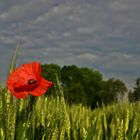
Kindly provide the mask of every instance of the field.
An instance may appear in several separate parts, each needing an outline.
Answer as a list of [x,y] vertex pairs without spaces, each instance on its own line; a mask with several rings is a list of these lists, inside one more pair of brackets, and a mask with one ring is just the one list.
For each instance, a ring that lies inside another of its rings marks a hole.
[[[45,95],[37,97],[29,96],[24,99],[18,99],[12,96],[8,90],[0,87],[0,140],[140,140],[140,103],[138,102],[132,104],[127,101],[118,103],[119,104],[114,104],[106,106],[99,107],[93,110],[81,104],[74,104],[70,106],[65,101],[62,88],[58,79],[56,75],[57,86],[55,84],[55,91],[54,95],[47,96]],[[10,73],[14,69],[17,51],[17,49],[15,53],[10,68]]]
[[114,104],[115,105],[105,106],[92,110],[88,108],[81,105],[82,104],[69,106],[65,101],[63,95],[63,91],[60,86],[59,81],[58,83],[56,93],[56,97],[51,96],[49,97],[42,96],[33,98],[34,97],[29,97],[25,99],[17,99],[10,94],[8,90],[4,89],[1,89],[0,94],[0,140],[140,140],[140,103],[130,104],[129,102]]

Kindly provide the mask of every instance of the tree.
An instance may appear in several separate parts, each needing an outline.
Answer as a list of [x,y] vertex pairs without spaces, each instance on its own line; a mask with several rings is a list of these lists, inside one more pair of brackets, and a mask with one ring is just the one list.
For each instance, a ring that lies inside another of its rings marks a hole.
[[77,66],[73,65],[71,66],[64,66],[61,70],[62,85],[63,84],[65,98],[66,98],[68,102],[73,103],[71,102],[75,103],[82,102],[80,103],[86,104],[93,107],[91,108],[94,108],[95,107],[98,101],[99,97],[98,93],[100,89],[101,85],[102,78],[102,74],[97,71],[94,70],[89,68],[78,68]]
[[48,80],[52,81],[54,85],[54,88],[51,88],[48,92],[47,94],[49,94],[53,93],[53,96],[55,92],[56,94],[56,91],[57,87],[56,89],[57,84],[56,80],[56,76],[57,74],[59,81],[61,78],[61,73],[60,75],[61,67],[59,65],[55,64],[46,64],[42,65],[42,76]]
[[42,66],[42,76],[47,79],[49,80],[53,80],[53,82],[56,82],[56,74],[57,74],[60,80],[61,74],[60,76],[61,67],[59,65],[55,64],[45,64],[43,65]]
[[137,78],[136,81],[133,93],[131,96],[133,99],[131,100],[135,101],[139,101],[140,99],[140,78]]
[[81,68],[80,71],[82,76],[81,79],[81,84],[83,87],[86,94],[87,100],[87,105],[91,106],[91,108],[95,108],[100,101],[99,94],[100,89],[101,91],[102,76],[103,75],[99,72],[93,69],[87,68],[83,67],[85,68]]
[[80,83],[70,83],[70,84],[69,88],[65,89],[64,92],[64,96],[66,100],[70,105],[74,103],[81,103],[86,104],[86,98],[87,100],[86,95],[83,88]]
[[97,107],[97,102],[98,104],[98,105],[102,105],[102,102],[106,104],[108,104],[116,101],[122,98],[127,89],[125,85],[122,80],[111,78],[106,81],[103,81],[102,74],[98,71],[90,68],[84,67],[80,68],[74,65],[68,66],[63,66],[62,69],[59,65],[53,64],[46,64],[41,66],[43,71],[42,76],[51,81],[53,81],[54,84],[54,88],[51,88],[50,93],[54,93],[57,89],[56,86],[57,88],[56,77],[56,73],[63,87],[64,92],[64,96],[66,100],[69,104],[76,103],[82,103],[87,105],[93,108]]
[[128,93],[128,98],[130,102],[134,102],[134,96],[132,91],[130,90]]
[[69,104],[76,103],[83,103],[83,105],[86,101],[86,97],[83,86],[82,87],[81,80],[82,76],[80,72],[80,70],[77,66],[73,65],[69,66],[66,66],[62,67],[61,72],[62,83],[64,91],[64,96],[66,100]]
[[124,95],[127,90],[126,86],[124,82],[118,79],[111,78],[106,81],[103,81],[102,86],[102,90],[100,91],[100,95],[101,101],[105,104],[112,103],[122,99]]
[[80,71],[78,67],[74,65],[70,65],[72,66],[63,66],[61,70],[61,75],[63,86],[69,86],[69,84],[74,83],[79,83],[81,80],[80,81],[81,75]]

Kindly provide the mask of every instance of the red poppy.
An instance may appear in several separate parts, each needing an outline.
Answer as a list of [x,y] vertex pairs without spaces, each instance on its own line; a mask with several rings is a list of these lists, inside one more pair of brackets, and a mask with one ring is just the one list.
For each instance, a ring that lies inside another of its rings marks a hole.
[[12,95],[18,98],[23,98],[27,97],[28,94],[30,94],[34,96],[39,96],[45,93],[48,89],[49,88],[53,85],[52,82],[48,81],[42,77],[41,76],[41,66],[39,62],[31,62],[33,63],[29,63],[21,65],[19,68],[15,68],[15,70],[9,75],[7,83],[7,86],[10,91]]

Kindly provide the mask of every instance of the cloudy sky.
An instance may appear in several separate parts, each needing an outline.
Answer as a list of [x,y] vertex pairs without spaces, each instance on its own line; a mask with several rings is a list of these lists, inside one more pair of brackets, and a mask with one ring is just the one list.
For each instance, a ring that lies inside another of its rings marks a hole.
[[7,72],[11,57],[16,47],[17,42],[19,42],[21,47],[17,64],[25,63],[25,62],[38,60],[44,63],[54,63],[62,65],[69,65],[74,64],[80,66],[87,66],[98,70],[103,73],[104,79],[111,77],[119,78],[123,80],[132,88],[136,77],[140,76],[140,0],[67,0],[1,0],[0,3],[0,75],[0,81],[4,82],[6,78]]

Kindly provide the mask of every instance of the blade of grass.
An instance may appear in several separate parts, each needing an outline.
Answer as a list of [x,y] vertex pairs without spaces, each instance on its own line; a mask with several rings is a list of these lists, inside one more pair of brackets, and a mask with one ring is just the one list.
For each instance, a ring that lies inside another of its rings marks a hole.
[[13,55],[12,56],[12,57],[9,69],[9,73],[11,73],[14,69],[16,65],[16,62],[18,54],[19,48],[19,44],[17,44],[17,46],[15,50]]

